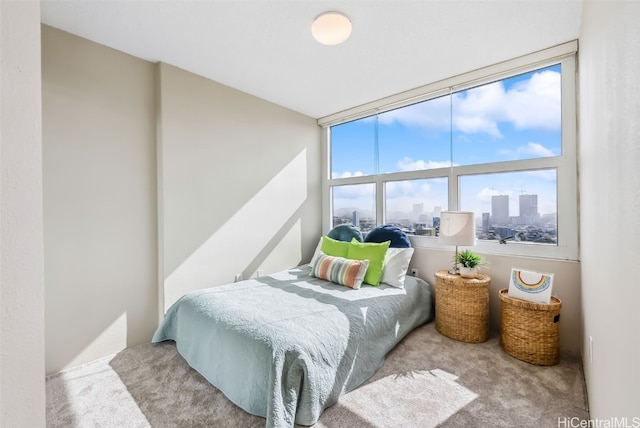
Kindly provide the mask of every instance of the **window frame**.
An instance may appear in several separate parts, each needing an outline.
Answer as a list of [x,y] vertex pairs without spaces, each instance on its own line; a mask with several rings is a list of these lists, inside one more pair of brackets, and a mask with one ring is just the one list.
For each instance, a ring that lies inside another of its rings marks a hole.
[[[448,210],[458,210],[460,205],[460,176],[510,172],[520,172],[544,169],[557,169],[556,191],[557,205],[557,245],[549,245],[521,242],[510,242],[506,245],[500,245],[498,241],[478,240],[474,250],[482,253],[570,260],[579,260],[578,225],[577,147],[576,70],[577,42],[574,41],[548,49],[428,85],[317,120],[322,129],[322,204],[323,232],[330,230],[333,212],[331,186],[370,183],[375,183],[376,219],[378,225],[385,223],[385,183],[391,181],[438,178],[448,178]],[[450,94],[550,66],[556,64],[561,64],[561,77],[562,153],[557,156],[448,167],[413,171],[388,173],[331,179],[330,138],[331,126],[352,121],[441,96],[446,93]],[[414,247],[443,248],[436,237],[410,236]]]

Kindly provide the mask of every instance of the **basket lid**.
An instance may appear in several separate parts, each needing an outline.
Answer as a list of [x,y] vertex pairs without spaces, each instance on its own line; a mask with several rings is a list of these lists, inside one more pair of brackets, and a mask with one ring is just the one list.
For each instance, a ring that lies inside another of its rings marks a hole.
[[561,300],[557,297],[552,295],[549,303],[547,304],[523,300],[524,299],[515,298],[508,295],[508,289],[501,289],[499,292],[499,296],[502,301],[510,304],[528,309],[541,310],[551,311],[560,309],[562,305]]

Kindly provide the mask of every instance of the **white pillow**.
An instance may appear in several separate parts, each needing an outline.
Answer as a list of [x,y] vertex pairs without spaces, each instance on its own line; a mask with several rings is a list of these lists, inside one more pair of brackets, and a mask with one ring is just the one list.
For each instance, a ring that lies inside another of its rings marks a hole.
[[312,267],[314,265],[316,260],[321,254],[321,249],[323,240],[321,236],[317,246],[315,250],[311,260],[309,263]]
[[389,248],[385,256],[384,266],[382,275],[381,282],[397,288],[403,288],[410,261],[414,251],[414,248]]

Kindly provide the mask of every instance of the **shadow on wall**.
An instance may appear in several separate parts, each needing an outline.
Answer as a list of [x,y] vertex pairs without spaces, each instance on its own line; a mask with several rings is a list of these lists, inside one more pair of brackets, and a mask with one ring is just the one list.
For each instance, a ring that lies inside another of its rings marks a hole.
[[[121,349],[150,340],[156,325],[157,315],[157,300],[148,298],[150,289],[141,287],[140,279],[133,276],[140,259],[139,246],[122,241],[122,233],[101,233],[101,240],[86,236],[81,251],[76,251],[72,261],[66,252],[48,252],[47,273],[49,278],[66,278],[72,270],[76,279],[58,284],[55,292],[46,293],[48,307],[67,308],[72,295],[75,302],[82,302],[70,310],[57,312],[55,322],[47,322],[47,327],[53,326],[67,334],[46,334],[46,347],[59,351],[50,355],[47,361],[47,373],[52,373],[67,367],[72,367],[103,357]],[[268,273],[292,267],[303,261],[304,252],[302,247],[306,205],[308,180],[307,151],[303,149],[276,173],[259,191],[252,195],[244,195],[247,200],[232,216],[218,224],[211,224],[212,232],[201,230],[203,241],[165,280],[165,304],[167,308],[184,293],[196,289],[232,282],[236,273],[242,273],[245,278],[254,275],[259,268]],[[108,226],[108,219],[93,218],[89,222]],[[55,236],[56,245],[64,245],[64,237]],[[149,255],[154,252],[150,242]]]
[[[252,196],[227,219],[215,221],[198,231],[202,236],[203,242],[164,279],[164,306],[166,311],[181,295],[193,290],[232,282],[237,274],[242,274],[245,279],[251,276],[259,269],[267,273],[285,269],[299,264],[303,258],[302,246],[304,205],[307,200],[307,152],[305,148],[300,152],[275,174],[271,180]],[[173,243],[164,241],[165,249]],[[236,192],[243,191],[239,187]]]

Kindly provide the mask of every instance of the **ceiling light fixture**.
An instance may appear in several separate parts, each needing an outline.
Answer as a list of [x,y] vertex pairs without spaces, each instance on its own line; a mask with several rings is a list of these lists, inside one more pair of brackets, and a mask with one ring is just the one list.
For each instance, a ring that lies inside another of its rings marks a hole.
[[325,12],[317,17],[312,24],[311,29],[312,34],[316,41],[325,45],[337,45],[347,40],[351,34],[352,26],[350,19],[345,15],[339,12]]

